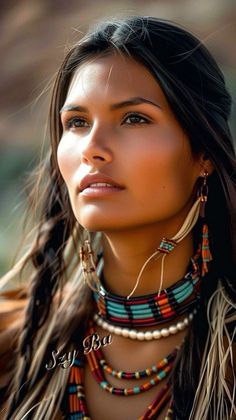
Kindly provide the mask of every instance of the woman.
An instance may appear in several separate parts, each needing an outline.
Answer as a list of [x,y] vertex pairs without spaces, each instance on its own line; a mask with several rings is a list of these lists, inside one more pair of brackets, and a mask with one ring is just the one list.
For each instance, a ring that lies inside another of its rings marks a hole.
[[234,148],[228,125],[231,103],[221,71],[202,43],[183,29],[168,21],[147,17],[133,17],[127,19],[100,24],[71,49],[58,72],[51,100],[51,147],[40,173],[49,175],[41,196],[37,195],[36,206],[42,205],[41,216],[32,248],[6,278],[18,278],[26,266],[31,274],[30,287],[14,292],[5,292],[2,307],[2,370],[5,375],[2,381],[2,417],[8,419],[129,419],[232,419],[236,417],[234,368],[236,304],[235,264],[236,260],[236,164]]

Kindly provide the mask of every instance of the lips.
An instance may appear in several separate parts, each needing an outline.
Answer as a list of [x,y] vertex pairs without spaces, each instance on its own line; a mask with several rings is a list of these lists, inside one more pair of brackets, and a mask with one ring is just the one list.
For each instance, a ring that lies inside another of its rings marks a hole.
[[105,183],[110,185],[119,189],[124,189],[124,186],[123,186],[119,184],[111,178],[107,176],[100,174],[95,174],[91,175],[88,175],[84,177],[81,181],[79,185],[79,192],[81,192],[87,188],[92,184],[101,183]]

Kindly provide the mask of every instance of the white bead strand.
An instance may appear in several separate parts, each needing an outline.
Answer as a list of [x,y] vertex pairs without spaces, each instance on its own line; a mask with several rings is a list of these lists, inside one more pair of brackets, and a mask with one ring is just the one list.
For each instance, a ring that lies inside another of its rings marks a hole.
[[183,321],[179,321],[177,324],[158,330],[139,331],[137,330],[119,327],[111,324],[105,321],[97,314],[94,315],[94,320],[98,326],[107,331],[113,334],[122,336],[126,338],[135,339],[142,341],[144,340],[149,341],[155,339],[155,340],[173,335],[185,329],[189,324],[192,320],[197,311],[194,308],[194,311],[188,315],[190,316],[184,318]]

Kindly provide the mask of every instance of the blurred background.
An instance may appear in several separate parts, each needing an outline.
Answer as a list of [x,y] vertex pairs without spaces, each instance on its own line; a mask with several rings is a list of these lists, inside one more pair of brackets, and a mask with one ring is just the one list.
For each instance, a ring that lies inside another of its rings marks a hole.
[[[151,15],[172,20],[182,25],[203,40],[214,56],[224,73],[228,87],[235,102],[236,90],[236,0],[230,0],[75,0],[0,0],[0,150],[0,277],[11,267],[21,236],[21,219],[27,203],[27,193],[23,191],[26,176],[37,162],[43,146],[48,148],[47,121],[50,88],[56,72],[69,46],[83,35],[89,25],[104,17],[122,17],[128,15]],[[234,137],[236,137],[236,120],[234,107],[230,123]]]

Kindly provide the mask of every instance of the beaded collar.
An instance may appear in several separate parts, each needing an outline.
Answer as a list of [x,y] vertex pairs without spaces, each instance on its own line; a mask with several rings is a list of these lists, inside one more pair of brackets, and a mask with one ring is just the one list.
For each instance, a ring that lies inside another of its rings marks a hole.
[[[201,282],[199,262],[199,251],[191,258],[186,275],[172,286],[161,291],[159,295],[155,293],[148,295],[132,297],[128,300],[124,297],[106,291],[102,284],[100,288],[100,292],[93,292],[93,296],[98,314],[104,320],[121,327],[138,327],[153,326],[170,321],[180,315],[190,312],[195,308],[200,297],[200,288]],[[103,271],[100,275],[101,283],[104,283]]]

